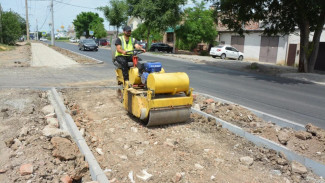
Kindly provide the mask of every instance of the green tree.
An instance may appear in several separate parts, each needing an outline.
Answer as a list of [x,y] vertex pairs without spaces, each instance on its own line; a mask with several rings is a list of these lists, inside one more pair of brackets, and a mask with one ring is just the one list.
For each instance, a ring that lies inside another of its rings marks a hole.
[[17,17],[18,21],[20,23],[21,31],[22,36],[23,35],[27,35],[26,24],[26,20],[17,13],[15,13]]
[[[325,22],[325,0],[257,0],[253,1],[231,0],[210,0],[215,2],[215,11],[219,13],[219,19],[229,28],[239,32],[241,35],[245,32],[242,25],[250,21],[264,21],[264,34],[269,35],[287,34],[292,33],[298,28],[300,32],[300,46],[299,65],[298,72],[313,72],[318,52],[320,39]],[[311,32],[313,32],[312,42],[309,42],[309,37]]]
[[159,31],[165,31],[169,27],[175,27],[181,19],[182,11],[181,13],[180,5],[184,5],[188,0],[166,0],[162,1],[154,0],[127,0],[129,7],[129,15],[139,18],[144,21],[143,23],[147,29],[147,42],[152,30]]
[[191,50],[195,48],[196,47],[198,43],[202,42],[202,41],[206,43],[213,44],[216,38],[217,34],[216,27],[214,23],[213,15],[213,11],[211,10],[207,10],[204,8],[205,4],[206,3],[202,2],[200,3],[195,3],[196,6],[193,8],[187,8],[185,11],[184,20],[183,18],[184,22],[180,27],[180,28],[176,30],[177,37],[180,39],[183,44],[188,45]]
[[104,26],[103,22],[100,22],[98,21],[99,19],[98,20],[91,23],[90,26],[90,30],[93,30],[94,32],[94,36],[97,38],[102,38],[107,36],[107,33],[104,27]]
[[99,10],[103,11],[105,17],[109,22],[110,25],[115,26],[117,31],[116,35],[118,35],[118,31],[121,26],[126,24],[126,22],[128,18],[127,14],[128,8],[128,6],[125,0],[111,0],[110,2],[110,6],[98,7]]
[[20,17],[17,13],[10,11],[8,12],[3,12],[2,15],[1,19],[2,29],[2,33],[0,36],[2,37],[3,41],[4,44],[8,44],[12,45],[16,43],[16,42],[23,34],[21,27]]
[[[132,30],[132,36],[138,40],[146,40],[148,33],[147,34],[148,28],[144,25],[146,24],[140,24],[139,26],[138,24],[137,30],[136,28],[133,32]],[[155,30],[151,30],[151,34],[152,38],[150,39],[157,41],[161,41],[163,38],[163,32],[161,31]]]
[[84,32],[86,33],[85,36],[86,38],[90,37],[89,33],[89,29],[90,30],[94,31],[94,35],[102,35],[102,31],[103,33],[105,31],[103,23],[104,22],[103,18],[99,17],[100,16],[96,13],[90,12],[83,12],[79,14],[73,22],[75,29],[77,37],[80,38],[81,34],[82,36]]

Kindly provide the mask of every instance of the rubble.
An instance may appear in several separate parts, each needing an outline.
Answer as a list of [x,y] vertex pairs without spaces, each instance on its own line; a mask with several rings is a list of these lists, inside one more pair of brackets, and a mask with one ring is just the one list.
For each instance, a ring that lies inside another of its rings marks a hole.
[[[63,175],[67,175],[74,181],[79,181],[82,179],[85,181],[91,181],[89,169],[88,165],[81,156],[79,150],[75,154],[76,159],[66,155],[72,150],[74,146],[68,133],[63,131],[58,128],[56,116],[52,109],[46,113],[44,109],[50,109],[49,102],[43,91],[24,89],[2,89],[0,92],[0,108],[8,114],[7,118],[2,120],[0,124],[0,183],[25,182],[59,182]],[[71,143],[67,146],[63,146],[63,152],[57,150],[59,144],[53,145],[50,143],[55,141],[55,139],[65,139]],[[64,157],[61,162],[61,157]],[[14,104],[16,101],[15,105],[7,105]]]
[[[244,129],[244,130],[253,134],[261,136],[277,143],[285,146],[295,152],[302,155],[320,162],[325,163],[325,154],[316,152],[325,152],[325,130],[317,127],[311,124],[310,123],[306,125],[306,131],[296,131],[292,129],[288,128],[282,128],[268,121],[264,121],[264,120],[258,117],[248,110],[238,105],[234,104],[220,103],[222,102],[214,101],[206,96],[197,95],[193,105],[199,105],[202,111],[228,122],[238,126]],[[211,104],[215,103],[216,108],[212,110]]]
[[[61,91],[67,106],[71,109],[78,109],[78,114],[72,117],[80,124],[80,128],[86,129],[85,138],[101,167],[110,169],[106,174],[108,179],[117,182],[159,182],[209,182],[213,181],[224,182],[238,182],[238,180],[247,180],[247,182],[294,182],[293,179],[298,179],[292,171],[291,164],[282,153],[278,153],[273,150],[257,147],[251,143],[229,132],[212,118],[206,118],[197,114],[191,114],[190,120],[185,123],[167,125],[149,128],[145,127],[140,121],[127,114],[112,89],[66,89]],[[266,123],[245,109],[239,109],[240,105],[226,104],[203,99],[199,106],[204,111],[209,110],[217,112],[219,116],[230,119],[234,117],[239,124],[248,130],[253,127],[263,132],[268,129],[273,138],[278,141],[278,133],[288,129],[277,128],[271,123]],[[307,175],[320,180],[308,170],[299,180],[306,181]],[[153,176],[148,179],[144,179],[143,169]],[[287,146],[291,146],[291,140],[292,136],[297,139],[290,130],[291,137],[287,142]],[[106,155],[100,155],[96,150],[99,146]],[[92,141],[93,137],[97,138],[96,144]],[[195,96],[199,102],[201,96]],[[98,101],[104,104],[98,106]]]

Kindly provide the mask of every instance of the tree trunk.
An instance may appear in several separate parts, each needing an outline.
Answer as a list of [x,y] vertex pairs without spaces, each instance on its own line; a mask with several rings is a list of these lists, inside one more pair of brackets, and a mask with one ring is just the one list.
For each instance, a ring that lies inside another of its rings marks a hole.
[[300,46],[299,63],[298,72],[307,72],[307,66],[308,68],[307,62],[308,64],[307,59],[309,44],[309,32],[310,34],[309,27],[309,22],[306,20],[301,20],[301,24],[299,24],[300,34]]
[[323,28],[325,21],[325,12],[323,11],[320,16],[318,20],[317,28],[316,29],[314,33],[313,40],[312,45],[311,43],[311,48],[308,49],[312,49],[311,53],[310,53],[308,61],[307,72],[314,72],[314,69],[316,61],[318,54],[320,38],[323,30]]
[[148,31],[147,36],[147,42],[146,51],[150,50],[149,49],[149,44],[152,44],[148,41],[151,41],[149,40],[150,34],[150,28],[151,27],[147,26],[148,30],[146,31]]
[[119,30],[118,32],[119,26],[116,26],[116,38],[118,38],[118,36]]

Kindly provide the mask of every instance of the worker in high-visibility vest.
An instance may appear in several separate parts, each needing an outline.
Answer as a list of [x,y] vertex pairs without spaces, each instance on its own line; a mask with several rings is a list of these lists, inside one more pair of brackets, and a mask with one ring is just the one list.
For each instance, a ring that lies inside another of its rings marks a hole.
[[128,52],[127,54],[127,51],[133,51],[135,47],[137,50],[141,50],[145,52],[145,49],[142,48],[137,40],[131,37],[131,27],[129,26],[125,26],[123,29],[123,36],[118,37],[115,42],[116,49],[115,58],[116,56],[116,61],[122,66],[122,70],[124,81],[128,81],[129,80],[128,71],[128,62],[132,62],[132,53]]

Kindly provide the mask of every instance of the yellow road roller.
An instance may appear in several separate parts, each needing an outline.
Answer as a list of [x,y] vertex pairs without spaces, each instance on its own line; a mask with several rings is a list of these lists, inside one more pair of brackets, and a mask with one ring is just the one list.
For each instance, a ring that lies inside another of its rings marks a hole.
[[116,67],[116,73],[117,83],[122,87],[119,91],[124,108],[130,113],[143,121],[148,126],[153,126],[185,122],[190,118],[191,108],[193,101],[192,93],[193,89],[189,87],[190,83],[188,75],[183,72],[169,73],[165,73],[160,62],[148,61],[142,61],[138,62],[138,58],[136,55],[143,52],[140,50],[133,50],[133,63],[130,62],[129,67],[129,81],[124,83],[122,71],[118,63],[113,58],[113,62]]

